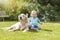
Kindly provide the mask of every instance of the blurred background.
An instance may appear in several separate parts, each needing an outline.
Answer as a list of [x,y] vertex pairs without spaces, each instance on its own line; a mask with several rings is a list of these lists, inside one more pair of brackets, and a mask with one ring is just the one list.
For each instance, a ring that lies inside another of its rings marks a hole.
[[38,14],[38,16],[40,19],[41,20],[45,22],[50,21],[60,21],[60,0],[0,0],[0,21],[3,21],[1,20],[6,21],[17,21],[19,19],[17,18],[19,14],[24,13],[28,13],[30,16],[30,14],[32,10],[36,10]]

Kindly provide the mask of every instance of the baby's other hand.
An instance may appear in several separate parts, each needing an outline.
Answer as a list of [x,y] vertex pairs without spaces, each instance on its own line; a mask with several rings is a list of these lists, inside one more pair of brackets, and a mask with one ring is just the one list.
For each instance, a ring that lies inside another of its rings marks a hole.
[[43,23],[44,22],[40,22],[41,26]]

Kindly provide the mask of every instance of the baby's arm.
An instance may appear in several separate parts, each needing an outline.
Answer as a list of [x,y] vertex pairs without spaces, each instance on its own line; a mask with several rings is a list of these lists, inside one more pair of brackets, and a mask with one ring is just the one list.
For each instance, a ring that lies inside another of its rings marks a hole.
[[38,23],[42,25],[44,23],[40,22]]
[[43,24],[38,18],[38,23],[42,25]]

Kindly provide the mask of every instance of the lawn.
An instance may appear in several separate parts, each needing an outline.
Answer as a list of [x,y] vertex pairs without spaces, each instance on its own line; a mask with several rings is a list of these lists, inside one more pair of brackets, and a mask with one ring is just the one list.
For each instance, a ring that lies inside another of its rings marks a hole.
[[51,23],[53,22],[49,23],[43,23],[43,25],[40,25],[42,29],[43,30],[41,30],[37,32],[29,31],[24,33],[21,31],[10,32],[5,30],[2,30],[1,28],[8,27],[17,22],[12,21],[14,22],[10,21],[12,22],[0,22],[0,36],[0,40],[60,40],[60,23]]

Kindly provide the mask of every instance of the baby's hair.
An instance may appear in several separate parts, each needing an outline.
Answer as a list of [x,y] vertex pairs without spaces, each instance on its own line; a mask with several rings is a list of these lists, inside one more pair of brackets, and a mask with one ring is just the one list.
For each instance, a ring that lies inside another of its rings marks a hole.
[[37,11],[36,10],[32,10],[32,12],[30,13],[36,12],[37,14]]
[[37,13],[37,11],[36,10],[32,10],[31,15],[35,12],[36,15]]

